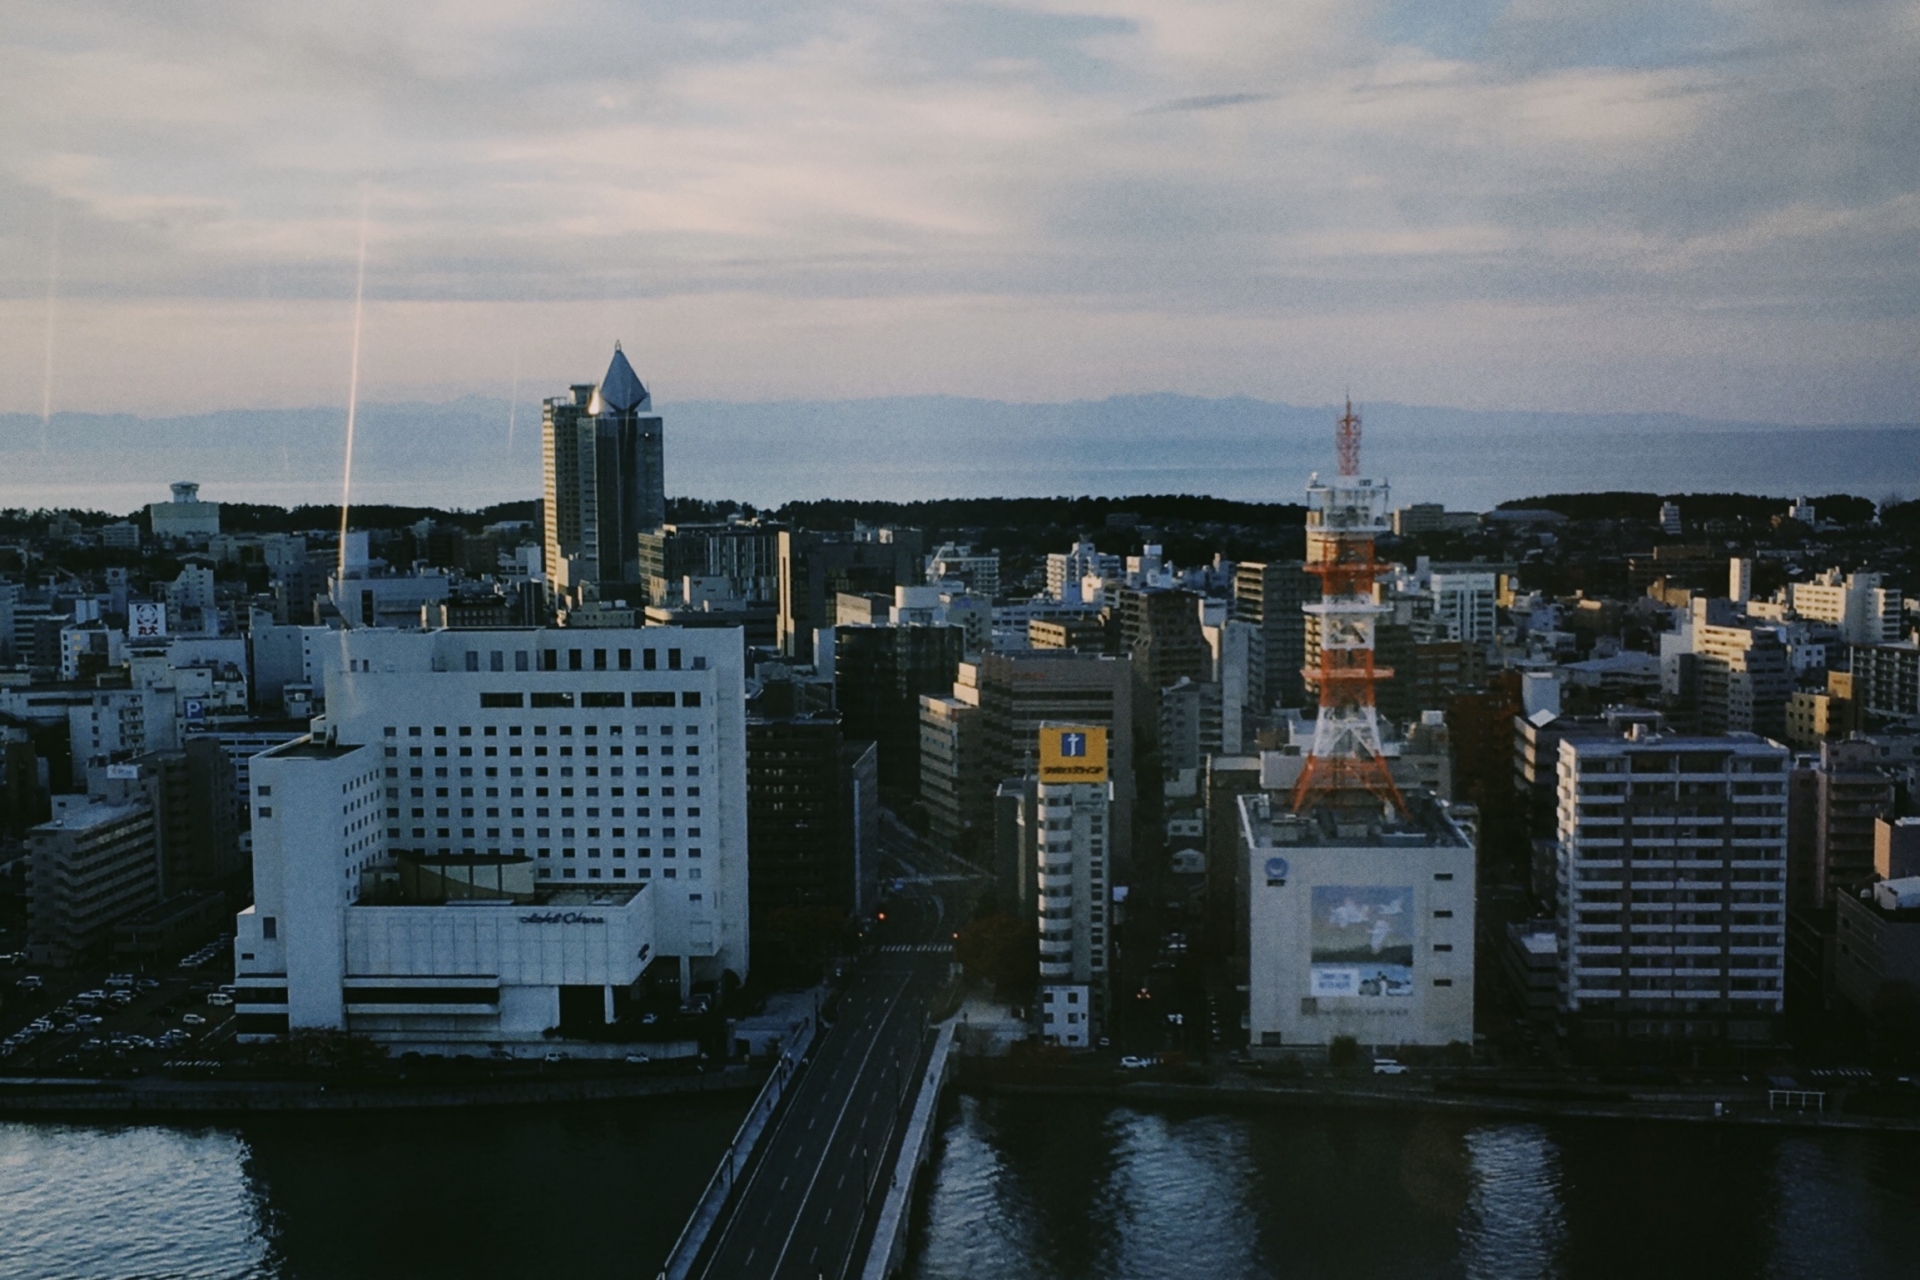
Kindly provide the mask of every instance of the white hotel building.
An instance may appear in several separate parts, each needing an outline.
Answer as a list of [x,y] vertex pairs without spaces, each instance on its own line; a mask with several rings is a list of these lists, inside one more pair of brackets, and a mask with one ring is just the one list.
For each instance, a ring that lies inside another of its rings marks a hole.
[[616,1018],[650,966],[666,960],[682,987],[748,973],[743,651],[737,630],[658,628],[639,630],[341,631],[324,661],[327,713],[312,735],[252,760],[255,903],[237,918],[236,978],[243,1039],[305,1028],[344,1030],[399,1044],[536,1049],[549,1028],[587,1027]]
[[1563,740],[1558,755],[1558,923],[1561,936],[1560,1009],[1568,1031],[1580,1039],[1766,1043],[1783,1008],[1788,751],[1758,736],[1666,737],[1638,732],[1638,736],[1611,740]]

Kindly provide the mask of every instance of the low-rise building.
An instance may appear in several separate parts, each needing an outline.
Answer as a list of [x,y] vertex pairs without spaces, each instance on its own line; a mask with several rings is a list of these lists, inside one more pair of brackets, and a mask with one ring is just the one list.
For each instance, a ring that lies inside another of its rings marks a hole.
[[1250,1050],[1259,1058],[1322,1052],[1339,1036],[1377,1047],[1471,1044],[1473,1033],[1476,851],[1439,801],[1413,793],[1405,818],[1338,822],[1327,808],[1294,815],[1274,794],[1264,792],[1239,798],[1242,849],[1248,870],[1249,961],[1248,984]]

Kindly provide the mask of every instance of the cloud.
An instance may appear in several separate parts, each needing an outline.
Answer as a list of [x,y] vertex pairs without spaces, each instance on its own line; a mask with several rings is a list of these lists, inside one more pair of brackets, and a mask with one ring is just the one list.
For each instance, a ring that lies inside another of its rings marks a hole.
[[[12,332],[42,332],[53,224],[62,238],[56,403],[82,409],[190,408],[331,396],[337,350],[317,341],[350,291],[362,187],[373,205],[369,283],[396,398],[448,384],[497,391],[503,346],[529,352],[524,377],[564,384],[601,361],[595,329],[635,332],[661,314],[678,317],[675,351],[702,350],[697,395],[778,394],[761,374],[806,351],[807,395],[976,392],[1015,334],[1049,333],[1047,369],[1020,372],[1022,396],[1140,391],[1142,343],[1180,354],[1147,366],[1180,390],[1312,399],[1320,372],[1238,335],[1389,334],[1400,352],[1351,351],[1345,364],[1395,370],[1381,397],[1567,409],[1679,409],[1711,417],[1914,418],[1914,327],[1920,290],[1913,5],[1595,1],[1460,4],[1123,0],[900,4],[877,0],[721,0],[695,7],[599,2],[153,7],[16,0],[0,39],[0,307]],[[0,409],[39,411],[42,349],[38,339],[0,349]],[[233,315],[283,385],[259,390],[221,376],[234,328]],[[77,372],[81,333],[121,350],[142,378]],[[510,329],[536,311],[592,347],[572,356]],[[469,356],[409,324],[458,314],[460,332],[489,335]],[[1757,350],[1786,365],[1748,385]]]

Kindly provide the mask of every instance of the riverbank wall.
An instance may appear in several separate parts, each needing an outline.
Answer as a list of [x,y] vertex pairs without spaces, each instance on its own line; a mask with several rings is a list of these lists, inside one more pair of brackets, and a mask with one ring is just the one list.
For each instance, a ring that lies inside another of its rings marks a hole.
[[1507,1118],[1557,1118],[1836,1130],[1857,1130],[1920,1133],[1920,1119],[1768,1108],[1764,1090],[1709,1093],[1643,1092],[1607,1100],[1507,1096],[1446,1092],[1425,1088],[1370,1088],[1342,1083],[1280,1084],[1242,1078],[1209,1081],[1058,1079],[1009,1072],[988,1061],[965,1060],[955,1079],[961,1091],[978,1095],[1066,1096],[1103,1099],[1128,1105],[1209,1108],[1305,1108],[1446,1113]]
[[757,1090],[767,1080],[766,1068],[739,1066],[698,1073],[648,1075],[643,1073],[561,1074],[480,1080],[382,1081],[244,1081],[160,1079],[0,1078],[0,1116],[23,1118],[145,1117],[544,1106]]

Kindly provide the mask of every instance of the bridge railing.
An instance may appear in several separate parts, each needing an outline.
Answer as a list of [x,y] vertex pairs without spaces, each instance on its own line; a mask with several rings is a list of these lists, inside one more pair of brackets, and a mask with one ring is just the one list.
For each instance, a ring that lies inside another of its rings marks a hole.
[[810,1014],[801,1020],[742,1122],[658,1273],[658,1280],[686,1280],[721,1213],[762,1132],[800,1066],[814,1038],[819,1020],[817,1014]]

